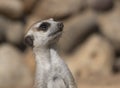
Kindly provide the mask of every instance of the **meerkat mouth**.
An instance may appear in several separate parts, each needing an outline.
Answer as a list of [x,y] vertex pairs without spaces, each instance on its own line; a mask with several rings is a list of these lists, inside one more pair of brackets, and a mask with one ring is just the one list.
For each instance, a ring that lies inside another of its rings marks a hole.
[[55,35],[59,33],[62,33],[62,30],[58,30],[54,32],[49,35]]
[[48,35],[51,36],[62,34],[62,30],[57,30],[53,32]]

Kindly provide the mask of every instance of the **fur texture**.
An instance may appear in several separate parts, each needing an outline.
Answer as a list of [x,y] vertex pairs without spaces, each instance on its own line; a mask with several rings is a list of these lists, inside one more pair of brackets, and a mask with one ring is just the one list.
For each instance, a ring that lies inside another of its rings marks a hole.
[[[33,25],[27,33],[25,37],[30,36],[34,37],[33,44],[33,51],[35,56],[36,66],[35,81],[34,88],[76,88],[75,80],[74,79],[66,64],[64,62],[60,57],[57,52],[55,48],[57,42],[63,30],[59,31],[60,29],[61,28],[57,26],[59,22],[54,21],[53,19],[50,19],[48,20],[41,21]],[[47,31],[39,31],[37,30],[39,27],[43,22],[47,22],[50,23],[50,26]],[[56,31],[57,29],[58,33]],[[52,34],[51,35],[51,36],[48,35]],[[61,27],[62,29],[62,25]]]

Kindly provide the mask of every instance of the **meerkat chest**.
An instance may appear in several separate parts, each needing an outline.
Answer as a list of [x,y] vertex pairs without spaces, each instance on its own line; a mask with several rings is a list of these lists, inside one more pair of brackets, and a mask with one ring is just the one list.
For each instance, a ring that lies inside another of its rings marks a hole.
[[[50,71],[50,67],[51,69],[50,63],[47,63],[39,59],[38,61],[37,59],[36,66],[35,79],[35,83],[34,81],[35,85],[34,83],[34,88],[48,88],[46,87],[48,78],[49,77],[48,74]],[[43,57],[42,59],[44,59]]]
[[[45,77],[43,75],[47,74],[50,70],[51,68],[51,64],[50,63],[45,61],[40,60],[36,62],[36,75],[42,78],[42,76]],[[43,59],[44,59],[44,58],[43,57]]]
[[64,70],[65,66],[65,64],[61,58],[58,54],[54,49],[52,49],[50,50],[51,60],[51,68],[53,69],[51,69],[54,73],[58,72],[57,73],[61,72],[60,73]]
[[49,72],[51,68],[51,64],[49,58],[50,58],[49,54],[45,53],[46,55],[37,54],[35,58],[36,62],[36,73],[35,71],[36,78],[34,79],[38,80],[42,80],[43,82],[44,78],[42,77],[46,77]]
[[51,51],[47,53],[37,54],[36,57],[36,72],[35,76],[36,74],[35,79],[35,86],[38,86],[34,88],[41,88],[39,87],[43,88],[47,88],[42,86],[46,86],[48,81],[49,80],[53,78],[54,78],[55,75],[58,74],[65,77],[62,78],[66,77],[63,75],[65,75],[64,72],[64,67],[65,69],[63,61],[61,59],[55,50],[49,50]]

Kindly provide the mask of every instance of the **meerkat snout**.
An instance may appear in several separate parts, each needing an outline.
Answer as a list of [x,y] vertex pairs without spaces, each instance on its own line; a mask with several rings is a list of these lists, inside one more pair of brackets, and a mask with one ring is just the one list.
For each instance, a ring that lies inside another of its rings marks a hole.
[[59,22],[57,25],[60,30],[62,31],[64,26],[62,22]]
[[28,31],[25,36],[25,43],[26,43],[30,46],[37,47],[41,46],[45,46],[51,44],[51,42],[56,40],[59,39],[60,35],[61,36],[63,29],[64,26],[62,22],[54,21],[53,19],[49,19],[47,20],[43,20],[36,23],[32,25],[32,26]]

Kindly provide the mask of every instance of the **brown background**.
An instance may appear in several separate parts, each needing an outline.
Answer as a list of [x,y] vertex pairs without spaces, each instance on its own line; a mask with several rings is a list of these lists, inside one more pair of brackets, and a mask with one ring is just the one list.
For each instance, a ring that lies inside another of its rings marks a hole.
[[65,60],[69,67],[78,85],[78,88],[120,88],[120,77],[119,73],[120,69],[120,0],[0,0],[0,88],[31,88],[33,83],[35,66],[34,59],[31,48],[26,46],[23,42],[24,37],[25,33],[32,24],[37,21],[50,18],[54,18],[56,20],[64,22],[65,27],[64,28],[64,32],[58,44],[60,56]]

